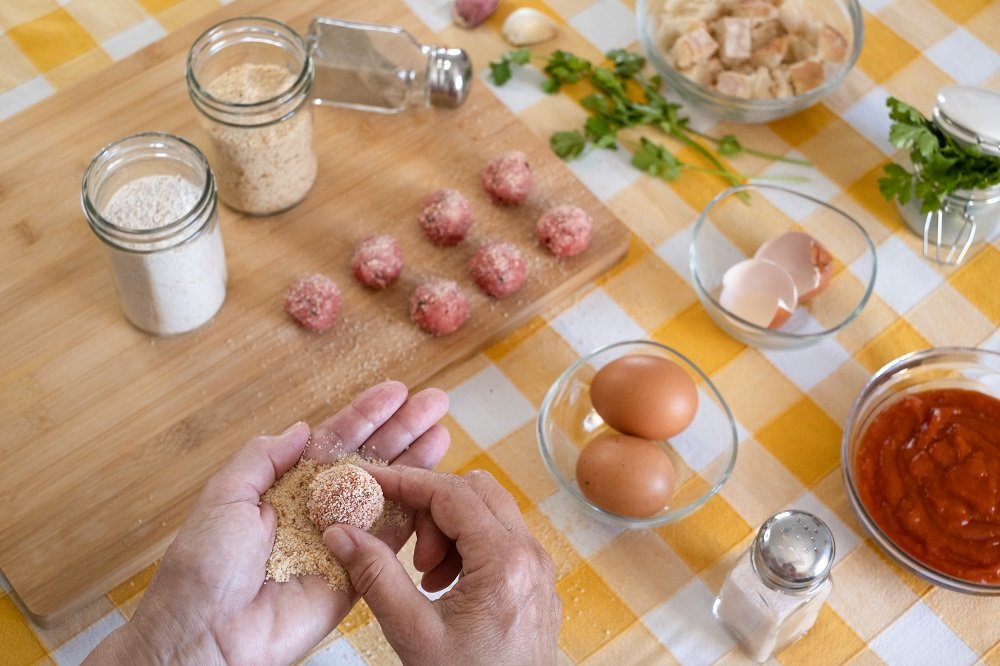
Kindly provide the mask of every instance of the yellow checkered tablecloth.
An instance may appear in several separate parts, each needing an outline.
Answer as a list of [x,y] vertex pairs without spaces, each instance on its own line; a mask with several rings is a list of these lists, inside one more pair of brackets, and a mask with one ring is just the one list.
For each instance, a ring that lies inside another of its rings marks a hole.
[[[884,100],[892,94],[928,112],[939,87],[957,82],[1000,90],[1000,2],[985,0],[864,0],[866,41],[860,60],[841,88],[823,103],[801,114],[766,126],[731,127],[694,116],[696,122],[719,133],[735,130],[748,145],[809,159],[807,190],[861,220],[878,247],[879,275],[874,295],[859,319],[826,343],[800,351],[764,352],[735,342],[712,324],[690,286],[685,259],[692,221],[721,183],[689,172],[672,185],[638,175],[617,152],[597,151],[570,167],[635,233],[627,259],[582,294],[440,377],[454,404],[447,420],[454,443],[443,465],[447,470],[488,469],[512,491],[533,531],[555,559],[565,618],[560,640],[562,661],[577,663],[744,663],[747,658],[713,619],[709,607],[725,575],[762,521],[775,511],[792,506],[818,513],[833,529],[838,544],[834,591],[812,632],[776,657],[781,663],[1000,664],[1000,600],[960,595],[932,587],[890,563],[864,535],[848,504],[839,470],[841,424],[858,389],[880,365],[908,351],[935,346],[962,345],[1000,350],[1000,245],[994,237],[960,268],[943,268],[922,259],[919,240],[902,226],[894,208],[880,197],[875,182],[891,157]],[[719,496],[681,523],[646,531],[622,531],[591,520],[546,476],[534,440],[534,419],[547,386],[580,354],[608,341],[647,337],[680,349],[709,374],[729,401],[739,425],[741,441],[736,471]],[[215,0],[0,0],[0,119],[11,116],[219,6]],[[22,614],[6,581],[0,577],[0,664],[78,663],[97,642],[130,616],[154,571],[154,564],[54,629],[37,628]],[[579,53],[594,60],[608,48],[635,44],[634,0],[561,0],[514,2],[504,4],[545,7],[588,49]],[[371,614],[362,603],[308,660],[310,664],[394,663],[394,657]],[[542,137],[581,115],[570,98],[540,94],[529,74],[493,92]],[[405,0],[435,33],[448,28],[449,0]],[[774,164],[744,157],[736,166],[748,173],[770,172]],[[480,30],[498,30],[495,20]]]

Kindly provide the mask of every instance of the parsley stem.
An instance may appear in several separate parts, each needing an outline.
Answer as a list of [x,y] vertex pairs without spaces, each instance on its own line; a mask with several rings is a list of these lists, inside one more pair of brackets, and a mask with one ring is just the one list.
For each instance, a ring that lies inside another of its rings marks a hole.
[[661,130],[693,149],[718,169],[719,175],[728,181],[732,185],[740,185],[744,180],[740,175],[726,168],[725,165],[702,145],[689,137],[675,127],[669,125],[661,122],[659,126]]
[[[744,146],[741,146],[742,152],[763,158],[802,166],[811,167],[812,163],[807,160],[784,156]],[[685,131],[718,145],[721,142],[719,138],[698,131],[689,127]]]

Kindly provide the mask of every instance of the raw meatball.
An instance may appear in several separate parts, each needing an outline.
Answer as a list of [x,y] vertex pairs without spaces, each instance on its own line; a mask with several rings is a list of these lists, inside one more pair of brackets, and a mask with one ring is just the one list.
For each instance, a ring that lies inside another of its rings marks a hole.
[[333,325],[341,309],[341,297],[339,288],[333,280],[323,274],[315,274],[299,278],[287,289],[284,298],[284,311],[308,331],[323,332]]
[[442,279],[433,279],[418,286],[410,297],[410,318],[423,330],[435,336],[443,336],[454,332],[464,323],[470,314],[471,306],[469,300],[461,289],[455,282]]
[[457,190],[446,188],[432,193],[425,198],[419,218],[420,225],[430,240],[437,245],[448,246],[456,245],[463,240],[473,221],[473,210],[467,199]]
[[392,236],[384,234],[369,237],[362,240],[356,246],[351,261],[351,267],[354,277],[364,285],[376,289],[383,289],[393,283],[399,275],[403,265],[401,251],[396,240]]
[[543,213],[537,221],[536,233],[540,243],[554,255],[560,257],[569,257],[574,256],[582,252],[588,247],[592,237],[592,221],[590,217],[585,211],[578,207],[570,205],[559,205]]
[[478,249],[469,262],[468,267],[470,275],[478,286],[487,294],[497,298],[503,298],[516,292],[523,284],[526,274],[526,266],[521,254],[514,244],[506,241],[494,241]]
[[495,158],[488,163],[482,173],[482,182],[485,189],[495,202],[505,204],[519,204],[528,196],[532,183],[532,173],[530,165],[525,154],[519,151],[510,151]]
[[384,510],[384,497],[380,485],[370,474],[360,467],[347,463],[340,463],[318,473],[310,484],[307,502],[308,516],[321,531],[334,524],[347,524],[368,531]]

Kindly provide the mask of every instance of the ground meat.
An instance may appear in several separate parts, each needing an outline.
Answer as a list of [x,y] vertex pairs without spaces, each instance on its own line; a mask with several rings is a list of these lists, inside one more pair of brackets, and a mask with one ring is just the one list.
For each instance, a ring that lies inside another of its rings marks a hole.
[[430,240],[437,245],[452,246],[462,241],[471,226],[474,217],[472,207],[466,198],[457,190],[446,188],[432,193],[425,198],[419,218],[420,225]]
[[536,232],[539,242],[554,255],[560,257],[567,257],[574,256],[582,252],[588,247],[592,237],[592,221],[590,217],[585,211],[578,207],[570,205],[559,205],[543,213],[537,221]]
[[497,298],[503,298],[516,292],[523,284],[526,274],[526,266],[521,254],[514,244],[506,241],[494,241],[478,249],[469,262],[468,270],[475,283],[487,294]]
[[284,311],[308,331],[323,332],[333,325],[341,309],[341,301],[340,290],[334,281],[321,273],[300,277],[287,289],[284,298]]
[[459,286],[452,281],[434,278],[418,286],[410,297],[410,318],[423,330],[435,336],[447,335],[457,330],[468,318],[471,308],[470,302]]
[[376,289],[383,289],[395,281],[399,275],[403,265],[401,251],[395,238],[386,234],[368,237],[360,241],[355,248],[351,261],[351,267],[354,277],[363,285]]
[[377,481],[365,470],[353,464],[346,463],[333,466],[317,474],[310,484],[307,502],[308,516],[321,531],[334,524],[349,524],[364,530],[370,530],[377,518],[382,514],[385,503],[382,490]]
[[486,191],[496,203],[509,204],[519,204],[528,196],[532,183],[532,170],[525,154],[519,151],[510,151],[495,158],[488,163],[482,173],[482,180],[483,186]]

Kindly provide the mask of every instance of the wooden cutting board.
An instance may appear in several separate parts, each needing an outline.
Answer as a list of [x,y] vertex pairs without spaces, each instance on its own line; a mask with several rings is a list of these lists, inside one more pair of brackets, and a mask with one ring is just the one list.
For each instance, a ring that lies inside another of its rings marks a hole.
[[[165,38],[74,89],[61,93],[0,126],[0,424],[0,567],[36,620],[49,623],[95,598],[162,555],[203,482],[233,450],[254,434],[279,432],[299,417],[315,423],[367,385],[389,377],[414,385],[519,326],[604,271],[624,255],[629,233],[480,81],[459,110],[419,110],[391,117],[318,107],[315,113],[320,176],[308,198],[292,211],[270,218],[247,218],[221,209],[230,280],[226,304],[210,325],[175,338],[152,338],[131,327],[121,314],[101,245],[79,211],[80,180],[87,163],[102,145],[138,130],[168,130],[206,145],[184,84],[184,57],[196,35],[219,20],[236,15],[268,15],[285,21],[304,34],[312,17],[333,11],[326,1],[244,0]],[[417,330],[408,320],[407,301],[413,286],[430,274],[458,280],[472,294],[473,317],[458,333],[437,340]],[[499,303],[477,293],[464,270],[477,243],[492,238],[514,240],[526,255],[530,277],[520,293]],[[301,273],[324,272],[341,284],[344,304],[341,320],[326,334],[308,334],[282,313],[282,291]],[[415,220],[424,194],[448,185],[468,194],[478,215],[470,240],[455,248],[436,248],[423,237]],[[588,209],[595,221],[595,240],[585,254],[563,262],[550,257],[533,241],[533,222],[544,208],[568,202]],[[400,282],[383,293],[364,290],[351,279],[347,262],[355,240],[376,231],[396,234],[407,262]],[[486,160],[511,147],[526,151],[535,170],[535,186],[526,204],[512,208],[493,207],[479,185],[479,173]],[[349,0],[336,4],[338,17],[402,25],[426,42],[433,36],[401,3]],[[488,60],[466,41],[478,71]]]

